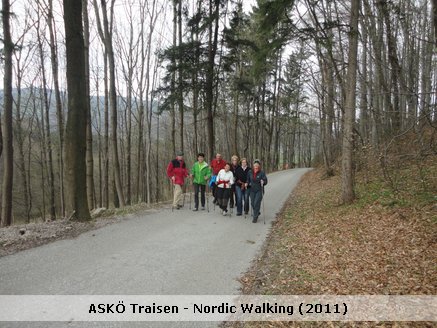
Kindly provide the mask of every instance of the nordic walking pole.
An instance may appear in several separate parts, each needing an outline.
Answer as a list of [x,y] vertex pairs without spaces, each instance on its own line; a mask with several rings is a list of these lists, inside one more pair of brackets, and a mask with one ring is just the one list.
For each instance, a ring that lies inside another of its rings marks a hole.
[[247,213],[245,209],[246,208],[244,208],[246,206],[246,202],[244,202],[244,207],[243,208],[244,212],[244,219],[247,219]]
[[262,203],[263,215],[264,225],[266,221],[265,214],[264,199],[264,186],[263,184],[262,195]]
[[[213,201],[213,209],[215,213],[216,201]],[[213,187],[212,194],[215,186],[213,184]],[[214,199],[215,200],[216,200],[215,196]]]
[[[233,207],[230,207],[230,217],[232,217],[233,213]],[[231,197],[233,197],[234,196],[231,188]],[[234,207],[236,205],[234,201]]]
[[173,194],[172,209],[172,213],[174,210],[174,198],[175,186],[176,185],[172,184],[173,188]]
[[[233,207],[232,209],[229,205],[230,209],[230,217],[232,217],[233,211]],[[230,206],[230,203],[229,204]]]
[[[244,190],[244,195],[242,195],[244,202],[243,208],[244,212],[244,219],[248,218],[247,217],[247,214],[245,208],[246,206],[246,194],[248,191],[246,186]],[[248,200],[249,200],[249,196],[247,199]]]
[[209,184],[207,181],[207,187],[206,185],[207,191],[206,189],[207,204],[207,211],[209,214],[209,193],[208,193],[210,190]]
[[183,190],[183,206],[182,206],[183,208],[185,204],[185,200],[186,186],[186,181],[184,181]]
[[191,183],[192,188],[190,188],[189,204],[189,208],[191,211],[191,209],[192,203],[191,205],[192,201],[192,191],[191,189],[195,186]]

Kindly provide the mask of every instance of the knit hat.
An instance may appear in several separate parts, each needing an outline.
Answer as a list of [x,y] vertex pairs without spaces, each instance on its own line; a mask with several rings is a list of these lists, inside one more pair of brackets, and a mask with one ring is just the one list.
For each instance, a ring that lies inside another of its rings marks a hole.
[[255,165],[257,163],[261,165],[261,163],[259,159],[255,159],[254,162]]
[[177,153],[176,151],[176,156],[184,156],[184,153],[182,151],[178,151]]

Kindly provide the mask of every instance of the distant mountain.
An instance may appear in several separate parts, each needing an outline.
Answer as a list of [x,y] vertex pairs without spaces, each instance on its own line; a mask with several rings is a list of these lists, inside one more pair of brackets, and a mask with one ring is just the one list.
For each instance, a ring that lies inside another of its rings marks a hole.
[[[21,106],[22,112],[29,116],[33,111],[34,106],[37,111],[40,118],[41,116],[42,110],[45,110],[43,89],[39,88],[23,88],[21,91]],[[47,89],[47,95],[50,108],[50,112],[49,114],[51,129],[55,131],[58,126],[56,111],[56,105],[55,92],[51,89]],[[95,113],[98,107],[101,111],[101,119],[103,124],[103,109],[105,97],[103,96],[91,96],[90,102],[92,113]],[[64,118],[66,117],[67,109],[67,93],[64,91],[61,92],[61,100],[63,104],[63,110]],[[126,98],[122,97],[118,97],[117,100],[119,113],[122,114],[125,108]],[[0,91],[0,114],[3,114],[3,97],[4,93],[2,89]],[[15,103],[19,95],[17,89],[13,89],[13,94]],[[158,103],[155,102],[152,106],[154,112],[156,112],[158,108]],[[169,115],[166,113],[161,113],[162,118],[165,118]],[[97,120],[97,115],[93,115],[93,120]],[[131,102],[135,108],[135,99]],[[154,121],[157,116],[154,115]]]

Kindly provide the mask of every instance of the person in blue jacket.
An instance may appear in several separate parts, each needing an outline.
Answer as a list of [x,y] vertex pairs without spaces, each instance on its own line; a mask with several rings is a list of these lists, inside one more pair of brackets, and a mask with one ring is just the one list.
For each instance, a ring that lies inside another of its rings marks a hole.
[[263,196],[264,191],[264,187],[268,182],[266,174],[261,170],[261,166],[260,162],[257,158],[253,164],[252,169],[248,171],[247,175],[247,179],[246,188],[249,188],[250,196],[250,201],[252,208],[253,223],[256,223],[260,214],[261,203]]

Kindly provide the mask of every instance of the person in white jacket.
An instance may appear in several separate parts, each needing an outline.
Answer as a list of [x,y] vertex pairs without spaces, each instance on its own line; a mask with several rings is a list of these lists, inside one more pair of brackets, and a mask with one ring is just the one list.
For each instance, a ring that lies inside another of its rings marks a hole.
[[218,174],[216,180],[218,205],[222,210],[225,217],[228,212],[228,204],[231,193],[231,187],[234,183],[234,176],[230,168],[230,164],[227,163],[224,169],[220,170]]

